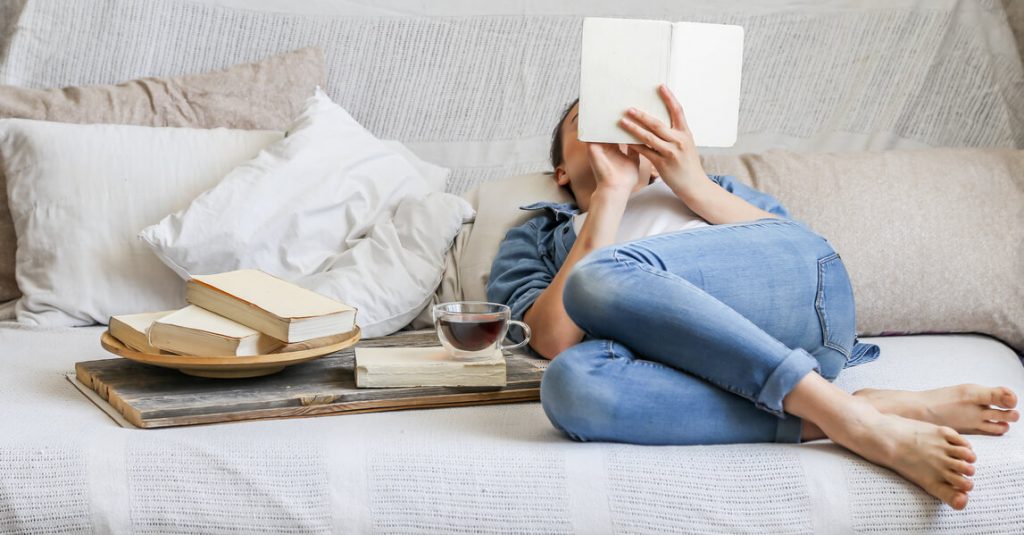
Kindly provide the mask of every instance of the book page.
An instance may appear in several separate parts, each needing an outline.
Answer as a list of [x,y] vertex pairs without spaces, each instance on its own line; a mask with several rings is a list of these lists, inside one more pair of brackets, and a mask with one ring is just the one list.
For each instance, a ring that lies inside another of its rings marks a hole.
[[681,105],[697,146],[710,147],[729,147],[735,144],[737,136],[743,49],[743,30],[742,26],[685,22],[677,22],[672,25],[670,69],[668,85]]
[[578,138],[582,141],[620,143],[640,143],[638,139],[618,125],[628,107],[636,107],[660,118],[668,124],[668,112],[657,92],[657,85],[668,82],[668,73],[671,25],[668,21],[588,17],[584,19],[581,58],[580,99],[578,125]]

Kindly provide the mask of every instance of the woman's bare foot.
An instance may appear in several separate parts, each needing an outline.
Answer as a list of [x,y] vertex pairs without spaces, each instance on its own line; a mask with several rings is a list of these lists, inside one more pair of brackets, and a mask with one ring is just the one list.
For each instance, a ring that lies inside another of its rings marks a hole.
[[1007,387],[987,387],[975,384],[963,384],[954,386],[924,391],[908,391],[873,389],[868,388],[859,390],[853,395],[865,399],[881,412],[950,427],[961,433],[993,435],[1002,435],[1008,431],[1010,422],[1017,422],[1020,417],[1019,411],[1011,410],[1017,403],[1017,396]]
[[845,408],[843,421],[829,421],[821,428],[832,440],[872,462],[891,469],[955,509],[963,509],[967,504],[969,491],[974,487],[970,478],[975,472],[973,464],[977,459],[968,441],[951,428],[889,414],[883,414],[861,397],[855,401]]

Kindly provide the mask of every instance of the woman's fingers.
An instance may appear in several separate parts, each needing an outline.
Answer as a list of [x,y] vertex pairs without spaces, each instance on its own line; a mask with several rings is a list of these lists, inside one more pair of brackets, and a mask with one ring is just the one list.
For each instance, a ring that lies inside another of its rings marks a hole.
[[661,140],[667,143],[675,142],[679,135],[667,125],[656,117],[639,109],[631,108],[627,112],[627,119],[635,122],[655,135]]
[[633,164],[639,166],[640,158],[640,153],[633,149],[633,145],[626,144],[626,148],[627,152],[626,154],[627,156]]
[[684,111],[672,92],[664,83],[659,86],[659,91],[666,106],[669,112],[672,127],[684,132],[688,132],[689,130]]
[[619,148],[617,144],[593,142],[587,142],[591,157],[591,162],[595,163],[603,168],[609,168],[614,162],[627,158]]
[[647,158],[655,167],[659,169],[663,161],[660,154],[651,149],[645,145],[641,144],[628,144],[629,149]]
[[631,119],[625,116],[621,121],[622,127],[628,132],[634,135],[642,143],[662,155],[668,154],[672,148],[667,140],[651,131],[646,125]]

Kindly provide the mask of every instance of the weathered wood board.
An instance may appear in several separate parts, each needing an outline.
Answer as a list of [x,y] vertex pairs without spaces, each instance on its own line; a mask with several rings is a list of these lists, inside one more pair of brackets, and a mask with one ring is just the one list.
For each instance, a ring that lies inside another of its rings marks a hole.
[[[75,363],[76,378],[103,398],[132,424],[141,428],[154,428],[272,418],[288,418],[379,411],[533,401],[539,400],[539,385],[547,361],[518,353],[506,354],[508,379],[505,387],[356,388],[354,380],[354,347],[310,361],[292,366],[272,375],[245,379],[218,379],[189,376],[176,370],[139,363],[123,358],[105,359]],[[400,332],[387,337],[360,341],[358,345],[365,347],[429,346],[438,344],[434,330]]]

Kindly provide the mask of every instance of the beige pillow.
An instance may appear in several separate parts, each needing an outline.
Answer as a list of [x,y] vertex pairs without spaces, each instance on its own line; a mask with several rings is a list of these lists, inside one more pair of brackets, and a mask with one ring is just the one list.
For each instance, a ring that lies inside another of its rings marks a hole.
[[802,154],[779,152],[708,159],[705,166],[708,172],[746,171],[751,186],[777,197],[795,217],[826,237],[843,258],[855,290],[859,333],[866,335],[932,332],[981,332],[998,338],[1024,353],[1024,151],[1009,149],[926,149],[898,151],[826,154]]
[[447,253],[441,282],[432,299],[408,327],[414,329],[428,328],[433,326],[431,308],[438,303],[463,300],[486,301],[486,286],[492,262],[507,231],[537,215],[536,211],[519,210],[519,206],[529,204],[538,200],[556,200],[560,202],[569,202],[573,200],[569,194],[557,186],[550,175],[537,173],[484,182],[469,190],[462,195],[477,211],[474,223],[465,223]]
[[[731,174],[743,182],[778,198],[792,215],[828,239],[844,260],[855,290],[859,334],[863,336],[931,332],[979,332],[999,338],[1019,352],[1024,352],[1024,151],[1008,149],[929,149],[921,150],[825,154],[798,154],[781,151],[737,156],[705,156],[705,171],[715,174]],[[566,201],[566,194],[553,185],[550,176],[537,174],[481,184],[476,204],[477,218],[458,264],[464,298],[482,298],[491,264],[506,231],[536,215],[515,208],[539,200]]]
[[523,210],[518,207],[540,201],[574,202],[571,194],[563,188],[558,186],[551,175],[536,173],[485,182],[476,187],[473,196],[477,202],[474,206],[477,212],[476,218],[459,262],[459,280],[465,300],[487,301],[486,286],[493,261],[507,231],[542,213],[534,210]]
[[[322,53],[318,48],[306,48],[270,57],[257,63],[237,65],[222,71],[168,78],[145,78],[116,85],[72,87],[60,89],[33,89],[11,86],[0,86],[0,118],[20,118],[82,124],[95,123],[202,128],[225,128],[255,130],[285,130],[325,77]],[[16,239],[7,200],[6,181],[0,173],[0,302],[20,297],[14,276]]]
[[1017,41],[1019,53],[1024,59],[1024,3],[1020,0],[1003,0],[1003,5],[1006,11],[1009,23]]

